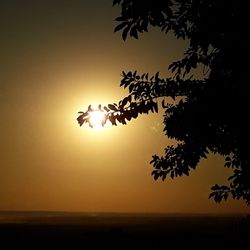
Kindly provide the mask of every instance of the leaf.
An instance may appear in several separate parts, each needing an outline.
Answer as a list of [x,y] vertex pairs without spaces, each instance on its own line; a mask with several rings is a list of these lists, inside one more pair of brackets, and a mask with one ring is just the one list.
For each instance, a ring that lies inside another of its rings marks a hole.
[[120,86],[123,86],[123,84],[125,89],[129,84],[130,84],[133,79],[131,79],[126,76],[121,80]]
[[227,200],[228,196],[228,193],[225,193],[223,197],[224,197],[224,200]]
[[157,180],[159,177],[159,173],[158,172],[154,174],[154,180]]
[[128,98],[128,102],[131,103],[132,97],[130,94],[127,98]]
[[118,109],[114,106],[116,105],[108,104],[109,109],[114,111],[118,111]]
[[231,180],[235,178],[237,176],[233,175],[229,177],[228,176],[228,180]]
[[121,119],[122,124],[125,125],[126,125],[126,121],[124,116],[122,116]]
[[159,80],[159,73],[158,71],[155,75],[155,79],[156,81]]
[[136,110],[132,110],[131,112],[131,116],[134,118],[137,118],[138,116],[138,112]]
[[153,102],[153,107],[155,112],[158,113],[158,104],[155,102]]
[[104,110],[107,112],[111,111],[109,110],[111,109],[109,109],[105,106],[104,105]]
[[122,37],[124,41],[126,40],[127,36],[129,30],[131,25],[129,25],[123,30],[122,35]]
[[162,106],[163,108],[167,108],[168,106],[165,105],[165,100],[163,98],[162,102]]
[[146,32],[148,32],[148,28],[147,30],[148,24],[148,19],[145,18],[142,22],[141,25],[142,30]]
[[137,31],[136,26],[133,26],[130,31],[131,38],[132,37],[133,37],[137,39],[138,39],[138,35]]
[[80,126],[82,126],[84,122],[83,117],[82,115],[81,115],[77,117],[77,120]]
[[120,4],[121,2],[121,0],[113,0],[113,6],[117,4]]
[[209,199],[216,195],[218,193],[216,192],[212,192],[211,194],[210,192]]
[[129,121],[132,119],[131,115],[127,113],[125,118]]
[[153,170],[151,173],[151,175],[155,175],[158,171],[157,170]]
[[231,166],[231,162],[227,162],[223,165],[228,168]]
[[133,79],[132,78],[130,79],[129,80],[125,82],[124,87],[125,88],[127,88],[130,84]]
[[132,76],[132,72],[130,70],[127,74],[127,77],[131,78]]
[[115,27],[114,32],[116,32],[120,30],[129,24],[127,23],[129,22],[124,22],[120,24]]
[[92,108],[90,104],[88,107],[88,111],[91,112],[94,110]]
[[163,182],[166,178],[166,173],[163,173],[162,176],[162,180]]
[[126,20],[126,18],[122,16],[115,18],[115,21],[122,21]]
[[223,185],[220,187],[222,190],[229,190],[229,188],[227,186]]
[[171,179],[173,179],[175,174],[174,170],[173,172],[172,170],[170,174]]
[[204,158],[208,158],[207,157],[205,153],[206,152],[201,151],[203,152],[200,152],[200,156]]
[[237,196],[236,192],[235,192],[233,189],[231,193],[233,198],[234,200]]
[[128,97],[125,97],[122,101],[121,106],[124,107],[125,107],[128,102]]
[[215,184],[211,189],[212,190],[219,190],[221,188],[217,185],[219,184]]
[[110,120],[111,124],[117,126],[115,117],[112,113],[108,118]]

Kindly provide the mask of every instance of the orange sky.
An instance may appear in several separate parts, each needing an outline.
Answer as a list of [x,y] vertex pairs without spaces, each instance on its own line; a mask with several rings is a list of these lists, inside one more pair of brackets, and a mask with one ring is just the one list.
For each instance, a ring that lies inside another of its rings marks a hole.
[[153,154],[162,154],[165,146],[171,143],[162,131],[162,113],[141,117],[125,126],[111,127],[98,131],[86,127],[80,128],[76,121],[77,113],[91,103],[107,103],[117,101],[127,93],[119,87],[121,70],[137,70],[143,73],[160,71],[163,76],[168,76],[167,65],[182,55],[185,43],[166,36],[153,29],[138,40],[129,39],[124,43],[121,38],[121,34],[112,32],[115,26],[114,19],[120,10],[112,7],[112,0],[99,1],[95,0],[83,1],[78,0],[66,1],[14,1],[0,3],[1,57],[0,66],[0,104],[1,116],[0,131],[1,135],[0,150],[0,210],[51,210],[101,212],[144,212],[199,213],[216,212],[223,213],[240,212],[244,213],[250,211],[242,201],[230,201],[219,205],[208,199],[210,188],[215,183],[221,184],[226,182],[229,170],[223,168],[223,163],[219,156],[212,156],[207,160],[202,161],[198,169],[188,177],[155,182],[150,174],[152,169],[149,163]]

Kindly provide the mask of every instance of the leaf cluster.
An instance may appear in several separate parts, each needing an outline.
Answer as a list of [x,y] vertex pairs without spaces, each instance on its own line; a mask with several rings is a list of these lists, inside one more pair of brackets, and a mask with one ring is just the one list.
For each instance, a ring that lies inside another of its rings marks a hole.
[[[250,41],[247,35],[248,25],[247,2],[242,0],[237,5],[234,1],[220,0],[185,0],[114,0],[112,4],[121,6],[121,14],[115,19],[118,23],[114,31],[121,31],[123,40],[126,40],[128,36],[138,39],[140,34],[148,31],[150,26],[158,28],[165,33],[172,32],[177,39],[187,39],[189,46],[181,59],[170,64],[169,69],[174,76],[166,78],[161,78],[159,72],[151,76],[147,73],[139,74],[135,71],[123,72],[120,86],[128,90],[128,95],[116,104],[109,104],[100,109],[106,112],[105,124],[108,120],[114,125],[123,124],[140,115],[158,111],[158,102],[161,97],[161,106],[165,110],[164,119],[164,132],[168,137],[177,140],[177,145],[166,146],[164,157],[154,155],[151,162],[153,169],[152,174],[155,180],[160,179],[164,180],[168,177],[173,178],[190,174],[190,171],[196,169],[201,159],[206,158],[209,153],[220,154],[225,158],[225,167],[232,169],[232,175],[228,179],[228,185],[214,185],[209,198],[213,198],[217,202],[227,200],[229,196],[235,199],[243,199],[250,205],[250,158],[249,145],[250,137],[249,106],[248,102],[250,94],[249,86],[248,64],[245,59],[249,59],[248,53]],[[87,111],[81,113],[77,119],[80,125],[88,121],[91,105]],[[204,68],[204,74],[201,79],[194,79],[192,74],[200,65]],[[171,97],[173,102],[166,102],[165,97]]]

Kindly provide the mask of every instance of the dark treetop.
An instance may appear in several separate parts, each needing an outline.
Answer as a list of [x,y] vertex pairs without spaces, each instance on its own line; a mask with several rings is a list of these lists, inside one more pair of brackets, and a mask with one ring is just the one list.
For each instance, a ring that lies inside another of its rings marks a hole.
[[[169,68],[173,73],[173,77],[161,78],[158,71],[153,77],[145,73],[141,75],[136,72],[123,72],[120,86],[128,89],[129,94],[117,104],[99,105],[98,109],[106,113],[103,124],[108,120],[114,125],[120,123],[124,124],[141,114],[152,112],[158,112],[158,102],[161,98],[161,106],[165,109],[164,122],[164,132],[170,138],[176,139],[177,144],[165,147],[165,156],[154,155],[151,162],[154,169],[152,173],[155,180],[159,178],[163,180],[168,176],[172,178],[183,175],[189,175],[190,170],[196,168],[201,158],[206,158],[209,152],[217,153],[225,157],[225,167],[233,169],[233,175],[228,178],[228,185],[214,185],[209,197],[213,197],[217,203],[231,195],[235,199],[243,199],[250,205],[250,169],[249,165],[250,155],[248,143],[250,126],[248,117],[249,80],[248,76],[249,44],[247,21],[248,17],[246,1],[216,0],[126,0],[114,0],[112,4],[121,6],[121,15],[115,19],[118,23],[114,31],[122,31],[122,37],[125,41],[128,35],[137,39],[139,34],[148,31],[148,26],[158,27],[165,33],[172,32],[177,39],[187,39],[189,45],[181,60],[169,64]],[[77,120],[81,126],[85,121],[92,126],[88,118],[93,107],[89,106],[87,111],[81,112]],[[203,69],[203,77],[195,80],[192,74],[198,66]],[[169,97],[175,100],[166,102],[163,97]]]

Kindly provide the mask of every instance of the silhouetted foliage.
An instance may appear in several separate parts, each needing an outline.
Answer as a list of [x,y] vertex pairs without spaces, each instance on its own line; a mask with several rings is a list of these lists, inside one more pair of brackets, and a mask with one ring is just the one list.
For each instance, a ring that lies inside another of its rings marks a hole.
[[[163,98],[161,105],[165,110],[164,121],[164,132],[170,138],[176,139],[178,144],[166,147],[164,156],[154,155],[151,162],[154,168],[152,174],[155,180],[159,178],[163,180],[168,176],[172,178],[184,175],[189,175],[190,169],[195,169],[201,159],[206,157],[209,152],[221,154],[225,159],[225,167],[233,169],[233,175],[228,178],[228,186],[215,184],[209,197],[213,197],[216,202],[227,199],[230,194],[235,199],[243,199],[250,205],[250,169],[249,165],[250,155],[248,144],[249,140],[248,97],[249,99],[248,61],[249,39],[247,33],[247,7],[245,1],[211,0],[150,0],[146,1],[138,0],[114,0],[113,4],[121,5],[121,15],[115,19],[119,23],[114,31],[122,30],[122,37],[125,41],[128,35],[137,39],[140,33],[147,32],[150,25],[161,29],[161,31],[167,33],[171,31],[177,39],[187,39],[189,46],[182,59],[168,65],[174,77],[161,78],[158,72],[151,77],[146,73],[140,75],[136,72],[123,72],[120,86],[128,89],[129,94],[117,104],[110,104],[99,108],[107,113],[103,125],[109,120],[114,126],[118,123],[125,124],[133,118],[137,118],[140,113],[158,112],[158,101],[160,97],[171,97],[174,101],[166,104]],[[193,79],[192,73],[199,65],[205,72],[201,79]],[[78,119],[80,125],[87,121],[91,110],[91,105],[86,112],[82,112]]]

